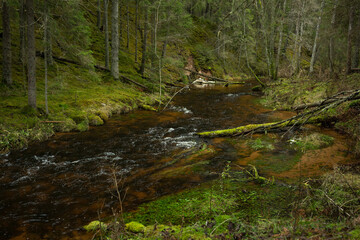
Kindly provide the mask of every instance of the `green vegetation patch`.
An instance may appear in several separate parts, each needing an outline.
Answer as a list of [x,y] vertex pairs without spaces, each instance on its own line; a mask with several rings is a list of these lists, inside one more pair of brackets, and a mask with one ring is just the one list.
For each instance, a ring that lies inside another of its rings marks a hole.
[[274,150],[273,140],[269,138],[264,137],[260,137],[254,140],[248,140],[247,143],[248,146],[255,150]]
[[290,140],[291,145],[297,150],[304,152],[308,150],[314,150],[324,148],[330,146],[334,143],[334,138],[330,136],[323,134],[317,133],[313,133],[309,135],[308,135],[298,138],[294,138]]

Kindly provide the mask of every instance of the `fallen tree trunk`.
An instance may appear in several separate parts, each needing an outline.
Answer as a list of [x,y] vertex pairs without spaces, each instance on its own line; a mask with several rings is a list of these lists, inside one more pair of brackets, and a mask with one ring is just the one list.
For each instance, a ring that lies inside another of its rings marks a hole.
[[199,73],[195,71],[185,68],[183,69],[185,70],[195,74],[205,77],[218,81],[223,82],[228,82],[227,80],[215,77],[209,76],[205,74]]
[[280,129],[302,125],[309,123],[319,123],[326,122],[327,118],[326,116],[321,116],[320,114],[331,108],[333,108],[347,101],[348,101],[360,98],[360,90],[356,90],[351,94],[345,97],[340,98],[333,102],[329,102],[325,104],[319,106],[313,110],[299,114],[295,116],[285,120],[273,123],[253,124],[242,126],[236,128],[220,130],[212,131],[198,133],[196,134],[202,137],[207,137],[211,138],[216,137],[229,137],[247,134],[250,133],[265,133],[273,130]]
[[[254,133],[262,133],[269,132],[273,130],[300,125],[305,124],[305,119],[302,121],[298,121],[295,119],[289,119],[289,120],[277,122],[270,123],[256,124],[250,124],[230,129],[218,130],[206,132],[197,133],[198,136],[211,138],[220,137],[231,137],[245,134],[253,132]],[[306,121],[306,123],[318,123],[324,121],[324,119],[318,118],[311,118]]]

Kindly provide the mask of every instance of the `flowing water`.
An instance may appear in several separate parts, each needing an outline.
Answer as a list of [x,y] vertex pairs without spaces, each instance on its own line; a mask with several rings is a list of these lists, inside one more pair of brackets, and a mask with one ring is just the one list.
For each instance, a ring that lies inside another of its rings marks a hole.
[[[138,110],[126,115],[113,116],[104,126],[94,127],[83,133],[60,133],[45,142],[33,144],[27,149],[0,156],[0,239],[90,239],[89,235],[80,231],[81,226],[99,217],[109,216],[118,205],[114,193],[114,172],[118,180],[123,180],[127,193],[124,208],[129,211],[144,202],[197,185],[203,182],[216,178],[228,161],[243,165],[262,153],[252,151],[244,146],[237,147],[223,139],[202,139],[196,136],[195,132],[233,127],[250,123],[261,123],[289,117],[292,113],[270,111],[257,104],[258,97],[251,92],[251,83],[243,85],[223,86],[212,86],[188,89],[177,95],[172,106],[160,113]],[[338,147],[328,154],[345,151],[343,138],[332,131],[339,143]],[[196,152],[205,146],[211,146],[213,150],[199,156]],[[284,158],[291,156],[292,151],[276,152],[272,155],[278,154]],[[347,159],[344,157],[339,157],[333,164]],[[297,172],[291,168],[290,173],[296,176]],[[329,155],[322,156],[325,163]]]

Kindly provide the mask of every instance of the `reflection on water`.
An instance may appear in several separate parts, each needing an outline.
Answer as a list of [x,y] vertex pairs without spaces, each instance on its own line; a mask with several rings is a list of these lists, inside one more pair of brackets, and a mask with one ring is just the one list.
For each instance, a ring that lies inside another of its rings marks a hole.
[[[112,196],[113,186],[112,170],[115,170],[118,178],[123,177],[128,189],[124,209],[132,209],[141,203],[155,199],[163,195],[175,192],[214,178],[221,172],[227,161],[235,161],[242,157],[239,151],[225,141],[217,139],[212,140],[199,138],[194,134],[200,131],[234,127],[244,124],[265,122],[287,117],[287,113],[274,113],[254,103],[257,97],[252,94],[250,84],[226,87],[218,85],[200,89],[190,89],[178,95],[174,100],[174,104],[167,111],[160,113],[139,110],[126,115],[115,116],[103,126],[95,127],[84,133],[64,133],[58,134],[46,142],[34,144],[27,149],[0,156],[0,239],[86,239],[90,237],[79,230],[81,226],[96,218],[110,215],[117,202]],[[253,158],[255,153],[250,152],[242,158]],[[205,143],[209,146],[206,151],[199,151]]]

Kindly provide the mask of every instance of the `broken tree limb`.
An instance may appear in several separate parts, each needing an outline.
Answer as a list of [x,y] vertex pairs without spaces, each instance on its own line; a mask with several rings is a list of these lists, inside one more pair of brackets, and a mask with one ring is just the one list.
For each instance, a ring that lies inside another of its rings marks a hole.
[[185,70],[198,75],[212,79],[216,81],[224,82],[228,82],[227,80],[215,77],[209,76],[205,74],[199,73],[195,71],[185,68],[183,69]]
[[150,89],[143,85],[129,78],[122,75],[119,75],[120,77],[126,81],[130,82],[140,87],[149,92],[151,92]]
[[[73,60],[67,59],[60,57],[52,55],[53,59],[59,62],[64,63],[70,63],[76,65],[81,66],[81,63],[78,62]],[[142,88],[148,92],[151,92],[151,90],[145,86],[125,76],[121,75],[120,76],[121,78],[126,81],[134,84]],[[94,69],[95,67],[96,69],[109,72],[110,70],[102,66],[96,65],[94,65]],[[37,55],[41,57],[44,57],[44,53],[39,51],[37,51]]]
[[247,134],[250,133],[265,133],[273,130],[282,129],[288,127],[292,127],[305,124],[312,123],[319,123],[326,122],[327,117],[321,116],[320,114],[331,108],[333,108],[347,101],[359,98],[360,93],[359,89],[348,96],[341,98],[334,102],[319,106],[313,110],[303,113],[282,121],[271,123],[255,124],[251,124],[230,129],[211,131],[198,133],[196,134],[202,137],[207,137],[211,138],[216,137],[229,137]]
[[[359,88],[358,90],[346,91],[341,92],[334,95],[322,101],[315,102],[310,104],[305,104],[292,107],[291,110],[297,111],[300,110],[307,109],[324,105],[327,105],[345,98],[349,97],[350,95],[360,91]],[[355,95],[354,97],[349,99],[349,100],[353,100],[360,99],[360,95]],[[341,96],[342,95],[344,96]]]

